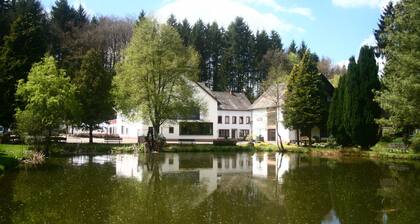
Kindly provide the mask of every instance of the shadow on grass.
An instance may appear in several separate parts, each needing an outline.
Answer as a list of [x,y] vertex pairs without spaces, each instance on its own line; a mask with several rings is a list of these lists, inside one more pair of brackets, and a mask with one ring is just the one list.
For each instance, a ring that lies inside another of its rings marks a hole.
[[0,175],[4,174],[5,171],[9,169],[11,169],[15,167],[19,164],[19,161],[17,159],[13,158],[2,152],[0,152]]

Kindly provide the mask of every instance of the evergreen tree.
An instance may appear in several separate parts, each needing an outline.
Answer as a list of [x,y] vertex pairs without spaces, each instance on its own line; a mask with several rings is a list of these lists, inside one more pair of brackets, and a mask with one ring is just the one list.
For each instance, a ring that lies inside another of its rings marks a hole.
[[26,80],[28,74],[32,64],[39,61],[45,53],[47,49],[47,32],[46,17],[39,1],[33,0],[24,0],[16,2],[15,19],[11,25],[10,33],[4,37],[4,45],[0,51],[0,88],[2,92],[0,99],[0,121],[8,128],[13,122],[13,115],[16,107],[15,100],[15,96],[17,81],[21,79]]
[[302,41],[298,50],[297,53],[300,59],[301,58],[302,58],[305,53],[308,49],[307,44],[303,41]]
[[[304,55],[300,63],[294,66],[290,75],[285,96],[285,101],[283,105],[283,109],[284,123],[285,127],[297,130],[297,137],[302,130],[304,134],[309,137],[309,142],[311,145],[311,129],[316,126],[320,126],[323,119],[323,110],[326,109],[322,99],[322,84],[321,77],[316,68],[316,64],[311,59],[311,55],[308,50]],[[299,143],[299,137],[298,138],[298,145]]]
[[344,94],[343,117],[344,123],[347,134],[350,138],[352,143],[360,146],[364,149],[367,149],[375,144],[378,140],[379,135],[378,126],[374,120],[380,118],[380,109],[377,103],[373,101],[374,92],[380,89],[380,83],[378,77],[378,68],[376,62],[373,48],[366,46],[361,48],[357,64],[352,56],[350,60],[345,81]]
[[297,47],[296,44],[294,40],[293,39],[289,46],[288,51],[288,53],[295,53],[296,55],[297,51]]
[[13,18],[13,12],[12,14],[13,9],[13,5],[11,1],[5,0],[0,0],[0,28],[1,26],[0,33],[0,48],[3,44],[3,40],[4,36],[8,34],[10,29],[10,26],[12,22]]
[[378,24],[378,28],[374,31],[374,35],[377,42],[377,49],[376,47],[377,56],[384,56],[384,51],[387,45],[387,41],[389,30],[393,28],[390,26],[394,21],[395,16],[394,13],[394,6],[392,1],[390,1],[383,11]]
[[330,108],[328,119],[328,123],[327,124],[329,133],[334,136],[337,142],[338,143],[344,146],[351,144],[351,140],[348,134],[347,134],[344,122],[344,116],[345,112],[344,107],[344,96],[346,85],[346,74],[339,79],[338,87],[334,93]]
[[212,24],[208,26],[207,31],[208,32],[207,36],[209,55],[209,59],[208,66],[212,89],[216,91],[222,91],[226,89],[226,83],[222,80],[224,80],[223,73],[221,72],[221,68],[222,58],[226,43],[225,42],[225,38],[224,34],[223,29],[220,29],[217,23],[213,22]]
[[177,30],[181,37],[181,38],[183,41],[184,46],[189,46],[189,45],[191,42],[191,27],[187,19],[184,19],[181,24],[178,24],[177,26]]
[[283,44],[280,36],[276,31],[272,30],[271,33],[270,37],[271,43],[271,49],[275,50],[279,50],[282,51],[283,49]]
[[174,15],[172,14],[171,14],[166,23],[168,23],[166,24],[175,28],[177,28],[178,24],[176,19]]
[[255,59],[254,50],[255,38],[248,26],[241,17],[237,17],[234,22],[230,24],[226,33],[227,43],[227,48],[225,49],[223,61],[223,71],[228,80],[228,86],[230,90],[237,92],[241,92],[245,91],[248,97],[252,100],[255,96],[253,89],[255,81],[253,76]]
[[145,18],[146,20],[146,12],[142,9],[140,13],[139,14],[138,19],[136,21],[136,25],[140,25],[138,24],[143,21]]
[[208,70],[207,63],[209,59],[209,55],[207,43],[207,28],[204,24],[202,20],[200,18],[194,25],[191,32],[191,41],[192,45],[200,55],[200,61],[199,65],[200,71],[199,81],[201,82],[205,82],[208,87],[209,85],[209,79],[210,79]]
[[80,123],[81,127],[89,131],[89,142],[93,143],[93,138],[92,134],[93,130],[97,129],[99,124],[112,118],[113,112],[113,106],[110,92],[112,81],[112,74],[104,68],[103,56],[98,52],[90,49],[83,58],[82,64],[80,70],[76,75],[73,82],[77,88],[77,99],[79,100],[80,108],[80,112],[76,119]]
[[70,32],[73,27],[77,16],[77,12],[74,8],[69,5],[67,0],[57,0],[53,6],[52,5],[51,16],[51,20],[52,24],[57,27],[59,31],[64,32]]
[[384,87],[379,93],[376,99],[387,114],[387,118],[381,119],[381,124],[392,128],[396,134],[402,134],[407,143],[409,135],[416,129],[420,128],[420,74],[420,2],[417,0],[405,0],[395,4],[395,18],[391,26],[393,29],[385,29],[388,31],[386,41],[385,52],[387,63],[385,66],[385,73],[382,82]]

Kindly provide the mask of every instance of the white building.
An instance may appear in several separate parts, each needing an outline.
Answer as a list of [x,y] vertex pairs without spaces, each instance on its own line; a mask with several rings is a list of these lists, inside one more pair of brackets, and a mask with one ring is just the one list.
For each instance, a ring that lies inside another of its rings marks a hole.
[[[251,112],[249,108],[251,104],[247,97],[242,93],[222,92],[212,91],[201,83],[196,83],[195,88],[195,95],[204,105],[205,110],[196,115],[191,116],[191,120],[172,120],[168,121],[162,125],[159,132],[170,142],[192,141],[197,143],[202,142],[211,142],[216,139],[221,138],[243,139],[251,133]],[[136,140],[138,136],[146,136],[151,125],[143,121],[130,121],[120,113],[117,113],[117,117],[109,123],[105,129],[109,134],[116,134],[123,138]],[[200,128],[189,128],[189,125],[195,125]],[[201,129],[201,133],[193,131]]]
[[[280,135],[283,142],[288,143],[296,140],[296,131],[287,129],[283,126],[283,117],[281,108],[286,87],[284,84],[274,85],[259,97],[252,105],[244,93],[222,92],[212,91],[201,83],[196,83],[195,88],[196,96],[204,105],[206,109],[197,114],[192,116],[190,120],[171,120],[162,125],[160,132],[166,138],[168,142],[179,142],[186,141],[198,143],[201,142],[210,143],[216,139],[230,139],[245,140],[247,136],[252,136],[253,139],[260,139],[265,141],[274,142],[279,140],[278,135]],[[107,133],[116,134],[125,139],[131,139],[136,140],[138,136],[146,136],[152,126],[142,121],[131,122],[119,113],[116,119],[111,121],[109,125],[105,128]],[[311,136],[317,138],[326,137],[318,127],[311,129]],[[195,125],[200,128],[190,128],[190,125]],[[276,129],[276,123],[278,123],[278,132]],[[193,132],[198,129],[202,132]]]

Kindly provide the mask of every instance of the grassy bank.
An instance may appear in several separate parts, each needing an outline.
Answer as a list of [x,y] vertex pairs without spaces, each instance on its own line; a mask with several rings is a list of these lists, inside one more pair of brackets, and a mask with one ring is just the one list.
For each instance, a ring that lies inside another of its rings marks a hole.
[[19,161],[23,159],[25,156],[28,149],[28,146],[24,145],[14,145],[0,144],[0,175],[2,175],[6,170],[11,169],[19,165]]

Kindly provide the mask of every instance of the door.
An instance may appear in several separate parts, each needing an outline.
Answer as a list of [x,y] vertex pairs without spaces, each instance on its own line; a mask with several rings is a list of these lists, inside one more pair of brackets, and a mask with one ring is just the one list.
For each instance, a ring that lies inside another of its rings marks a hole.
[[275,129],[268,129],[267,138],[268,141],[276,141],[276,133]]
[[237,129],[232,129],[231,131],[231,135],[232,139],[237,139]]

